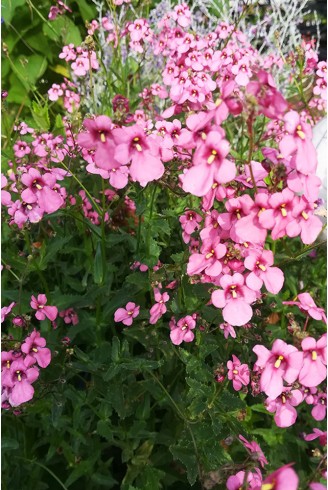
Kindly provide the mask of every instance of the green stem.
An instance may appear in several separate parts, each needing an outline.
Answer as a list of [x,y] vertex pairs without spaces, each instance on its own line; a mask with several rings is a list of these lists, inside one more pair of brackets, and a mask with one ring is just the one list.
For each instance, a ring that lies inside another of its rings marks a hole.
[[248,156],[247,163],[249,167],[251,178],[255,192],[256,194],[257,192],[257,188],[255,179],[251,163],[253,151],[254,149],[254,143],[253,122],[253,116],[254,116],[253,112],[252,112],[247,122],[248,131],[249,135],[249,151]]
[[69,172],[72,176],[85,192],[96,210],[99,214],[100,216],[102,215],[102,211],[93,198],[89,192],[82,183],[76,175],[62,162],[61,163],[61,164],[67,172]]
[[304,249],[303,251],[296,255],[288,258],[288,259],[281,262],[277,264],[277,267],[281,267],[281,266],[299,259],[301,258],[310,251],[314,249],[318,248],[323,245],[326,245],[327,241],[328,240],[324,240],[324,241],[318,243]]
[[175,409],[177,413],[180,417],[185,423],[188,430],[189,431],[194,448],[197,463],[198,471],[201,486],[202,490],[204,488],[202,482],[202,470],[200,464],[200,458],[198,449],[195,437],[191,428],[188,420],[183,413],[164,386],[158,378],[149,370],[146,370],[159,385],[166,395]]
[[67,488],[61,480],[48,468],[44,465],[34,460],[32,460],[22,457],[17,456],[18,458],[23,460],[29,463],[35,464],[38,466],[42,468],[50,474],[64,490],[68,490]]
[[151,197],[149,215],[149,220],[147,226],[147,248],[148,256],[150,256],[150,243],[151,227],[151,223],[154,209],[155,197],[157,189],[157,185],[155,184],[153,188]]
[[7,263],[6,265],[6,263],[2,258],[1,260],[5,266],[8,271],[14,276],[19,283],[21,282],[21,280],[13,271],[10,266],[9,267]]

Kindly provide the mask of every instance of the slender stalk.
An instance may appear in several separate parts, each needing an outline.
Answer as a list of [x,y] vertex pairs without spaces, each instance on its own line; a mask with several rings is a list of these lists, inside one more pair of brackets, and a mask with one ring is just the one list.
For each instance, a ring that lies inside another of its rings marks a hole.
[[23,460],[29,463],[34,464],[42,468],[50,474],[64,490],[68,490],[66,486],[64,484],[49,468],[42,464],[34,460],[32,460],[22,457],[17,456],[18,458]]
[[255,179],[251,163],[253,151],[254,149],[254,142],[253,123],[254,113],[252,112],[247,122],[248,131],[249,135],[249,149],[247,163],[249,165],[250,173],[254,189],[257,194],[257,188]]
[[93,205],[95,209],[96,209],[100,216],[102,215],[102,211],[93,198],[89,192],[85,187],[78,177],[77,177],[62,161],[61,164],[67,172],[69,172],[72,176],[78,183],[85,192]]

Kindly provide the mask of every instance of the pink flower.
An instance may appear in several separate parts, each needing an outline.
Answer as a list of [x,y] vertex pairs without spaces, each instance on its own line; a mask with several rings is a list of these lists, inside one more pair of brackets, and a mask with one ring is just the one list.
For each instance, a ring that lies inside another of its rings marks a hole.
[[75,75],[84,77],[89,71],[90,67],[89,59],[86,57],[82,56],[78,56],[75,60],[71,65],[72,70],[73,70]]
[[309,488],[311,490],[326,490],[327,488],[327,486],[320,483],[314,482],[312,483],[310,483]]
[[277,119],[288,109],[288,104],[281,94],[276,88],[274,81],[270,73],[265,72],[264,70],[260,70],[256,75],[257,80],[247,84],[246,89],[247,93],[254,95],[257,99],[259,106],[259,110],[267,117],[273,119]]
[[177,5],[171,15],[174,20],[182,27],[185,28],[189,26],[191,22],[191,13],[186,3],[182,3],[182,4]]
[[6,185],[7,187],[7,179],[2,173],[1,175],[1,204],[4,206],[10,206],[12,203],[11,199],[11,195],[8,191],[4,190],[2,190]]
[[253,207],[253,201],[249,195],[245,194],[244,196],[229,199],[225,204],[225,206],[228,212],[226,213],[220,213],[218,217],[218,222],[223,229],[229,232],[231,238],[236,242],[238,242],[238,237],[235,231],[235,226],[242,217],[249,215]]
[[247,364],[241,364],[240,360],[234,355],[232,355],[232,361],[229,360],[227,363],[228,373],[228,379],[233,381],[233,388],[237,391],[241,390],[242,386],[247,386],[250,381],[250,374],[249,369]]
[[146,136],[142,128],[136,124],[136,125],[128,127],[114,129],[113,134],[116,145],[115,154],[115,159],[122,165],[127,165],[131,160],[130,173],[132,180],[139,182],[144,187],[148,182],[159,179],[163,174],[165,169],[159,156],[159,143],[156,137]]
[[257,345],[252,349],[258,357],[255,366],[262,369],[260,383],[261,390],[265,392],[270,398],[274,399],[283,392],[283,380],[290,384],[296,381],[303,363],[303,353],[298,351],[296,347],[286,344],[281,338],[274,341],[271,352],[265,347],[261,345]]
[[250,304],[256,300],[256,293],[244,285],[244,279],[242,275],[236,272],[233,276],[225,275],[220,279],[220,286],[224,289],[220,290],[215,290],[212,294],[211,298],[214,306],[218,308],[223,308],[223,317],[226,322],[234,326],[241,326],[247,323],[251,318],[253,313]]
[[40,332],[34,330],[25,340],[21,347],[22,352],[26,355],[26,359],[30,360],[30,358],[35,359],[41,368],[46,368],[50,364],[51,360],[51,353],[50,349],[46,348],[46,340],[40,336]]
[[280,468],[267,477],[262,483],[262,486],[255,490],[270,490],[297,490],[298,488],[299,479],[295,471],[291,467],[291,463]]
[[21,158],[22,158],[26,155],[28,155],[31,151],[31,149],[26,142],[22,141],[17,141],[15,145],[13,147],[15,154],[16,157]]
[[245,216],[242,217],[236,221],[234,227],[234,231],[236,240],[240,243],[247,242],[257,244],[264,244],[267,235],[267,231],[261,224],[259,219],[263,211],[269,208],[268,200],[269,200],[270,195],[266,192],[260,192],[256,194],[253,207],[249,209]]
[[188,210],[179,218],[179,222],[180,222],[183,229],[183,239],[185,243],[189,243],[190,239],[190,236],[195,230],[199,229],[199,224],[202,220],[202,217],[194,211]]
[[1,352],[1,384],[3,387],[7,387],[11,388],[13,386],[12,379],[12,374],[10,370],[13,361],[14,361],[21,357],[21,353],[20,352],[16,355],[15,351],[12,350],[8,352],[4,351]]
[[318,393],[320,394],[314,396],[314,406],[311,412],[311,414],[316,421],[320,421],[324,419],[326,417],[327,405],[327,397],[326,393]]
[[294,407],[299,405],[303,400],[303,396],[301,390],[291,390],[288,388],[283,388],[283,392],[276,399],[272,399],[268,398],[265,403],[266,407],[269,412],[275,412],[274,420],[278,427],[284,428],[289,427],[295,423],[297,416],[297,412]]
[[10,368],[11,373],[12,385],[10,394],[8,399],[11,406],[15,407],[32,399],[34,394],[34,389],[31,385],[39,376],[39,369],[30,366],[36,361],[33,359],[28,361],[20,359],[13,362]]
[[[243,486],[245,482],[246,476],[246,471],[240,471],[235,475],[229,477],[226,483],[226,488],[229,490],[240,490]],[[257,490],[261,489],[262,476],[260,471],[258,468],[254,468],[254,473],[250,471],[247,474],[247,490]]]
[[65,59],[65,61],[72,61],[76,59],[76,55],[74,47],[74,44],[70,43],[70,44],[63,47],[62,51],[59,55],[60,60],[61,59]]
[[92,119],[86,119],[82,122],[87,131],[88,132],[83,132],[78,135],[77,141],[80,146],[87,149],[95,149],[94,160],[96,165],[100,168],[106,170],[119,167],[120,163],[114,158],[115,146],[112,135],[113,124],[110,118],[102,115]]
[[129,170],[126,166],[122,166],[119,168],[113,168],[109,170],[109,179],[110,185],[116,189],[121,189],[125,187],[128,183]]
[[273,294],[277,294],[282,288],[284,281],[284,274],[278,267],[271,267],[274,262],[274,257],[272,251],[268,250],[259,251],[251,250],[244,261],[245,268],[252,271],[246,278],[246,283],[249,288],[255,291],[259,291],[262,287],[264,282],[266,289]]
[[225,256],[227,250],[225,245],[220,243],[220,238],[216,238],[213,240],[205,240],[201,248],[201,254],[195,253],[189,257],[189,261],[187,267],[187,274],[190,275],[200,274],[203,271],[210,276],[216,277],[220,275],[222,270],[222,264],[220,261],[221,258]]
[[22,175],[21,180],[23,184],[27,187],[21,194],[22,200],[26,203],[30,204],[37,203],[41,209],[48,213],[52,213],[58,210],[63,204],[64,200],[60,193],[55,191],[54,189],[56,182],[56,176],[50,172],[46,172],[42,176],[37,169],[31,168],[27,172]]
[[255,441],[248,442],[242,435],[239,435],[239,439],[242,443],[246,449],[248,449],[251,453],[255,453],[256,456],[262,467],[263,468],[268,462],[261,448],[257,442]]
[[303,243],[308,245],[314,242],[317,238],[321,231],[323,226],[319,217],[314,215],[313,212],[315,208],[315,205],[310,203],[302,196],[299,201],[295,201],[295,205],[292,211],[292,215],[293,219],[287,224],[286,228],[286,232],[289,237],[294,237],[300,235]]
[[70,324],[71,322],[74,326],[78,324],[79,322],[78,316],[76,312],[75,312],[73,308],[69,308],[65,310],[60,312],[59,315],[60,317],[64,319],[65,324]]
[[47,317],[50,321],[54,321],[58,315],[58,311],[57,307],[53,306],[46,306],[47,300],[46,295],[44,294],[39,294],[37,298],[37,300],[32,294],[30,305],[33,309],[37,310],[36,314],[35,315],[38,320],[43,320]]
[[325,431],[323,431],[317,428],[313,428],[313,433],[305,435],[304,438],[304,440],[308,441],[312,441],[318,438],[319,438],[319,443],[323,446],[327,445],[327,432]]
[[302,312],[307,314],[316,320],[321,320],[327,323],[326,315],[323,308],[317,307],[314,301],[309,293],[305,292],[298,295],[299,302],[292,301],[284,302],[282,304],[291,305],[296,305]]
[[164,292],[162,295],[158,288],[154,288],[154,295],[156,303],[154,304],[150,310],[150,318],[149,323],[152,324],[156,324],[159,319],[162,316],[166,313],[167,309],[164,302],[168,302],[170,298],[169,297],[168,293]]
[[259,216],[259,223],[264,228],[272,230],[271,235],[274,240],[283,237],[286,233],[286,228],[288,224],[293,218],[292,214],[297,198],[292,191],[287,188],[282,191],[272,194],[268,201],[269,209],[263,210]]
[[233,338],[236,338],[236,333],[234,329],[230,324],[226,323],[223,323],[219,325],[220,329],[223,330],[224,334],[224,336],[226,339],[230,336],[229,335]]
[[193,158],[193,165],[183,176],[183,190],[199,197],[206,195],[210,190],[214,182],[223,183],[227,183],[234,179],[236,172],[235,164],[225,158],[228,154],[230,150],[230,146],[227,140],[224,139],[221,132],[215,131],[211,131],[207,136],[205,141],[198,146]]
[[301,121],[300,116],[296,111],[290,111],[284,116],[285,124],[285,128],[288,133],[287,135],[283,137],[279,144],[280,153],[285,157],[288,157],[294,154],[296,169],[306,175],[315,173],[317,166],[317,157],[315,148],[311,140],[312,136],[311,126]]
[[3,323],[6,318],[10,313],[17,303],[13,302],[8,306],[2,307],[1,310],[1,323]]
[[59,97],[61,97],[64,93],[61,87],[57,84],[53,84],[51,88],[48,91],[49,100],[53,101],[57,101]]
[[125,308],[121,308],[117,309],[114,315],[114,321],[117,322],[121,322],[125,325],[127,326],[131,326],[133,322],[133,319],[139,315],[140,308],[141,307],[136,305],[136,304],[132,302],[128,302]]
[[188,315],[185,317],[180,319],[177,323],[177,325],[171,326],[171,330],[170,335],[171,340],[174,345],[179,345],[183,342],[192,342],[194,338],[194,333],[191,331],[195,328],[196,324],[195,320],[192,316]]
[[299,375],[299,382],[306,387],[314,387],[320,384],[327,376],[326,370],[327,358],[326,359],[327,351],[327,335],[325,334],[317,341],[311,337],[305,338],[302,342],[302,349],[304,353],[303,365]]

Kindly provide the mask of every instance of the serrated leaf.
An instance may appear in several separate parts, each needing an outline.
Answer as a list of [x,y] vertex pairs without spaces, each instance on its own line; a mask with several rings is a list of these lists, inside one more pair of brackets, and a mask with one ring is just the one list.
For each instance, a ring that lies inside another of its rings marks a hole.
[[50,122],[49,115],[48,106],[47,102],[44,106],[42,106],[34,101],[32,101],[32,116],[38,128],[44,131],[48,131],[50,127]]
[[184,438],[174,445],[170,446],[170,451],[175,459],[177,459],[182,462],[185,467],[187,471],[187,477],[190,485],[194,485],[197,479],[198,472],[197,461],[192,444],[185,436]]
[[231,411],[239,410],[245,407],[245,401],[241,400],[239,396],[233,394],[226,390],[220,396],[217,401],[218,405],[222,407],[224,411],[228,412]]
[[101,436],[105,438],[109,441],[113,441],[113,436],[114,434],[111,426],[110,423],[103,420],[99,420],[97,424],[97,433]]

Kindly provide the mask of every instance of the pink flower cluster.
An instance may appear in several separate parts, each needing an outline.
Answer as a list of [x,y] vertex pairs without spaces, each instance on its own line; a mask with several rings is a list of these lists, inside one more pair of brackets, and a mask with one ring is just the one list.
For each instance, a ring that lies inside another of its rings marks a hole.
[[65,3],[60,0],[56,0],[56,5],[50,7],[50,10],[48,16],[49,20],[52,21],[56,19],[58,15],[62,15],[66,13],[66,12],[71,13],[72,13],[72,11]]
[[8,214],[11,218],[9,224],[15,224],[21,229],[27,222],[34,223],[39,222],[45,214],[55,212],[66,204],[66,189],[59,182],[70,176],[69,172],[58,167],[68,154],[73,155],[75,143],[71,136],[68,123],[65,127],[67,134],[66,141],[63,136],[56,136],[51,133],[39,133],[23,123],[15,129],[24,137],[18,137],[14,145],[15,162],[9,162],[8,178],[2,175],[2,204],[7,207]]
[[127,32],[130,40],[129,43],[130,50],[140,53],[144,53],[144,48],[145,42],[150,43],[153,38],[153,33],[151,29],[147,20],[145,19],[137,19],[133,22],[129,23],[126,27]]
[[55,102],[59,100],[62,101],[64,107],[68,113],[72,113],[78,110],[80,103],[81,99],[80,95],[77,91],[77,85],[69,80],[65,79],[65,82],[62,82],[59,86],[59,84],[54,83],[48,91],[48,96],[50,101]]
[[59,55],[59,59],[63,59],[67,62],[71,62],[71,68],[74,74],[78,77],[85,77],[89,72],[93,70],[97,71],[99,68],[99,63],[95,51],[78,46],[75,48],[73,44],[70,44],[63,47],[62,51]]
[[262,477],[261,471],[257,468],[253,471],[246,472],[244,471],[240,471],[235,475],[228,478],[227,483],[227,490],[239,490],[246,484],[248,490],[281,490],[279,489],[297,490],[298,488],[299,479],[295,471],[291,468],[292,464],[288,464],[280,468],[264,479]]
[[16,407],[32,399],[34,395],[34,389],[32,385],[39,377],[39,368],[45,368],[51,363],[51,352],[46,346],[46,340],[40,336],[40,332],[34,330],[30,335],[26,337],[19,350],[1,351],[1,358],[2,366],[1,370],[2,390],[2,408]]
[[[311,413],[315,420],[320,421],[325,418],[327,407],[327,394],[319,385],[327,378],[327,334],[323,334],[318,340],[310,336],[306,336],[301,342],[300,349],[279,339],[274,341],[271,350],[260,344],[254,346],[253,351],[258,357],[251,372],[247,364],[242,364],[235,354],[227,363],[228,373],[228,378],[233,384],[233,388],[238,391],[247,386],[251,383],[253,395],[257,395],[261,392],[265,393],[268,397],[265,404],[268,411],[274,413],[274,419],[278,427],[289,427],[295,423],[297,416],[297,412],[295,408],[303,402],[313,406]],[[311,311],[313,319],[326,321],[322,309],[317,307],[308,292],[298,295],[303,302],[302,311],[307,312]],[[223,324],[222,328],[234,338],[234,331],[229,324]],[[289,304],[298,304],[294,302],[285,302]]]
[[258,357],[253,370],[260,375],[259,387],[268,397],[265,403],[268,411],[275,413],[274,420],[279,427],[288,427],[295,423],[297,416],[296,406],[304,401],[308,404],[313,405],[312,414],[315,420],[323,420],[326,414],[326,393],[317,388],[327,377],[326,369],[327,361],[326,355],[327,345],[327,337],[325,333],[317,341],[312,337],[306,337],[301,343],[301,351],[279,339],[275,340],[270,351],[262,345],[256,345],[253,350]]

